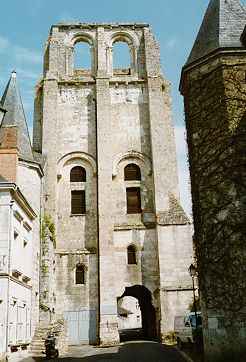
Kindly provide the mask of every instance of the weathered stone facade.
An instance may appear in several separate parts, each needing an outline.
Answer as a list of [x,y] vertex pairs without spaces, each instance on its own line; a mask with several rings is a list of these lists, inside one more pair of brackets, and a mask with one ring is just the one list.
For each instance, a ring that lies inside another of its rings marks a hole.
[[39,322],[39,302],[40,234],[41,192],[42,167],[34,160],[23,108],[16,80],[16,73],[13,72],[1,100],[1,105],[6,110],[0,125],[0,359],[10,352],[25,349],[30,343]]
[[[239,39],[246,21],[246,11],[239,1],[221,1],[211,1],[198,36],[187,64],[183,70],[181,89],[184,96],[191,177],[194,223],[195,232],[194,237],[202,305],[205,349],[207,361],[227,360],[243,361],[245,357],[246,294],[245,289],[246,263],[245,234],[245,147],[246,143],[245,122],[245,102],[246,98],[245,87],[246,55],[245,48]],[[217,18],[220,14],[219,22]]]
[[[117,316],[117,299],[123,295],[138,297],[146,335],[163,337],[169,330],[173,330],[174,316],[187,310],[192,299],[191,282],[187,269],[192,260],[191,226],[179,203],[179,196],[174,136],[171,119],[169,84],[161,75],[158,45],[147,24],[64,24],[52,26],[44,57],[44,77],[37,87],[33,144],[34,150],[46,159],[43,198],[44,212],[54,223],[56,238],[54,266],[48,269],[54,276],[55,290],[49,285],[43,302],[59,316],[67,319],[71,343],[117,343],[119,339]],[[118,40],[128,44],[131,57],[131,69],[113,70],[113,46]],[[74,69],[73,58],[77,42],[84,42],[90,45],[92,61],[90,70]],[[126,188],[140,188],[142,213],[127,213]],[[80,215],[71,213],[71,199],[73,191],[84,191],[86,212]],[[73,323],[81,318],[92,319],[88,337],[74,336]],[[124,181],[124,168],[133,162],[141,171],[141,180]],[[86,180],[79,182],[70,182],[72,168],[81,166],[86,172]],[[127,264],[127,248],[133,244],[136,252],[136,263],[132,265]],[[83,284],[75,284],[76,265],[82,265],[84,272]]]

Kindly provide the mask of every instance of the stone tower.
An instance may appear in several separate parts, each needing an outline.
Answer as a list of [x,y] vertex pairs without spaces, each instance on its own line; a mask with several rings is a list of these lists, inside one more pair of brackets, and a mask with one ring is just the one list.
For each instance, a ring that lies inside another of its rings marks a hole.
[[[192,260],[191,225],[179,203],[179,196],[175,146],[170,107],[169,84],[162,76],[160,67],[159,48],[147,24],[79,24],[60,24],[52,26],[45,51],[43,78],[37,87],[33,146],[46,160],[43,200],[45,213],[55,225],[56,233],[55,258],[53,271],[55,280],[55,293],[47,285],[47,294],[54,293],[53,307],[57,316],[63,316],[67,319],[70,342],[74,344],[84,342],[116,343],[119,339],[117,316],[117,300],[124,296],[132,296],[138,299],[142,315],[143,330],[150,337],[162,337],[173,328],[174,316],[187,310],[192,299],[191,282],[187,270]],[[131,62],[128,69],[113,69],[114,47],[117,42],[125,42],[128,46]],[[85,43],[90,47],[91,69],[75,69],[74,57],[78,43]]]
[[183,69],[181,83],[181,91],[184,96],[191,177],[195,234],[194,236],[202,304],[205,349],[208,360],[214,362],[223,355],[225,360],[240,360],[245,360],[245,350],[242,359],[239,356],[245,346],[246,308],[245,278],[246,276],[245,221],[245,143],[246,139],[245,116],[245,85],[246,63],[245,34],[246,10],[238,0],[211,0],[189,58]]

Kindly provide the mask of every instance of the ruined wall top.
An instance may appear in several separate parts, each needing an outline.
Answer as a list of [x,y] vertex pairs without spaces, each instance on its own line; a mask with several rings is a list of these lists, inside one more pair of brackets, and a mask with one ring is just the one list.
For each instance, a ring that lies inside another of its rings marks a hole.
[[[160,76],[160,55],[159,46],[151,32],[149,24],[143,23],[79,23],[59,23],[51,27],[49,37],[46,46],[44,61],[44,77],[67,80],[87,78],[104,77],[115,78],[124,76],[135,80],[142,79],[148,74],[154,76]],[[119,69],[118,72],[113,69],[114,51],[114,45],[118,42],[123,42],[127,44],[130,57],[130,63],[127,69]],[[79,69],[75,69],[75,54],[78,43],[86,43],[90,48],[91,65],[89,70]]]

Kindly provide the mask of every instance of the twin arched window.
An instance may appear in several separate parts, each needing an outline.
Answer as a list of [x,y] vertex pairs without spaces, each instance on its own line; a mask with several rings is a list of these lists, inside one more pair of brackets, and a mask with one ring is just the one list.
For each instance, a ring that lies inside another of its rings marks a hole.
[[127,256],[128,264],[133,265],[133,264],[137,264],[136,254],[136,250],[134,246],[135,245],[129,245],[127,249]]
[[[76,189],[72,190],[71,191],[71,214],[74,215],[81,215],[86,213],[86,199],[85,190],[81,188],[81,185],[79,189],[76,186]],[[70,176],[70,183],[78,182],[83,183],[81,182],[86,182],[86,171],[83,167],[79,166],[76,166],[71,169]]]
[[[130,42],[129,38],[128,40],[123,36],[118,36],[113,42],[113,62],[112,66],[113,70],[113,74],[118,75],[130,75],[132,66],[133,60],[132,48],[129,47]],[[88,38],[83,38],[77,40],[74,45],[74,70],[79,74],[81,71],[81,75],[85,74],[90,75],[93,66],[94,60],[95,55],[91,51],[91,47],[93,47],[92,41]]]
[[85,284],[85,270],[84,265],[80,264],[78,264],[76,265],[75,276],[75,284]]

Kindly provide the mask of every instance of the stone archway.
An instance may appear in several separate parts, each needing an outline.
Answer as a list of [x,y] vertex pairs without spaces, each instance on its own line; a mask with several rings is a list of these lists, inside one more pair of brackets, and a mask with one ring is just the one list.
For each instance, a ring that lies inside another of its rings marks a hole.
[[134,285],[136,286],[126,287],[124,293],[117,299],[120,299],[126,296],[130,296],[136,298],[138,301],[141,312],[142,320],[142,326],[144,338],[151,339],[156,339],[157,337],[156,320],[156,312],[154,307],[152,303],[152,297],[151,293],[148,288],[145,287],[141,285]]

